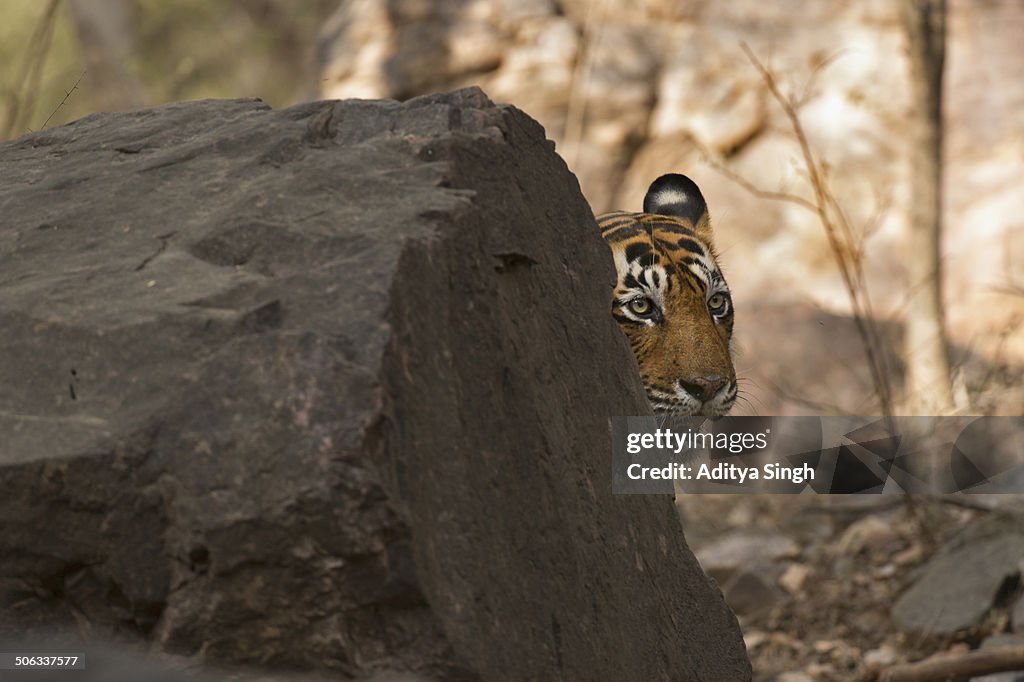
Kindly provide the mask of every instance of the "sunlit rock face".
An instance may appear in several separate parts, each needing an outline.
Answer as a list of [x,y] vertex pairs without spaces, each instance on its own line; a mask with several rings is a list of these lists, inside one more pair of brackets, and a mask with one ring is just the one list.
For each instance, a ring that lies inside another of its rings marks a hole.
[[[761,367],[777,364],[775,339],[762,349],[758,316],[743,314],[757,307],[778,322],[797,303],[796,323],[811,309],[846,316],[851,308],[817,217],[800,205],[757,197],[706,163],[705,150],[761,189],[813,197],[791,126],[740,46],[745,43],[773,71],[783,91],[804,100],[799,115],[815,154],[827,165],[830,185],[855,229],[868,231],[865,274],[878,317],[900,323],[906,298],[904,228],[909,197],[907,152],[908,76],[904,40],[893,0],[846,3],[807,3],[794,0],[743,0],[739,2],[495,0],[356,0],[344,2],[322,32],[320,44],[322,94],[327,97],[376,96],[400,98],[471,83],[481,85],[495,100],[512,102],[541,122],[576,175],[595,213],[613,208],[638,209],[650,179],[669,171],[684,171],[700,185],[716,218],[723,259],[738,305],[737,339],[757,378]],[[1024,281],[1024,200],[1018,181],[1024,174],[1024,141],[1018,116],[1024,105],[1024,55],[1018,39],[1024,29],[1024,6],[1016,2],[951,0],[946,64],[945,283],[948,321],[958,360],[964,360],[971,409],[1020,411],[1024,396],[1003,385],[998,397],[982,398],[984,364],[1024,360],[1024,335],[1014,327],[1015,315],[1024,312],[1024,298],[994,291]],[[820,370],[836,358],[810,355],[801,368],[789,368],[788,382],[800,393],[813,394]],[[849,411],[866,410],[864,390],[848,380],[844,386],[826,386],[821,396]],[[761,412],[801,409],[764,386],[751,386]],[[855,343],[842,363],[859,373],[864,358]],[[778,383],[770,372],[757,379],[758,384]]]

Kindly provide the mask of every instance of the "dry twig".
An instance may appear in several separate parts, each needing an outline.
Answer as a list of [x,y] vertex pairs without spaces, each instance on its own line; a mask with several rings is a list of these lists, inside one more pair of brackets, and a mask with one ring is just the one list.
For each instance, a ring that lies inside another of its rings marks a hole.
[[50,114],[44,122],[40,129],[44,129],[53,117],[63,106],[74,92],[77,90],[80,83],[85,74],[84,70],[75,82],[70,90],[65,91],[65,96],[57,106]]
[[814,201],[786,192],[770,192],[762,190],[713,159],[705,152],[708,162],[717,170],[756,196],[793,203],[814,213],[821,223],[850,300],[854,322],[864,350],[873,384],[883,416],[890,417],[894,414],[892,391],[889,380],[889,373],[871,303],[866,288],[863,267],[864,248],[840,204],[829,187],[826,166],[817,159],[811,147],[799,116],[799,108],[807,99],[807,93],[799,99],[783,94],[772,71],[759,60],[747,44],[740,45],[749,60],[757,70],[772,96],[782,109],[798,142],[809,182],[814,192]]
[[1014,645],[975,650],[959,656],[934,657],[917,662],[897,665],[879,673],[876,677],[869,678],[863,682],[954,682],[992,673],[1024,670],[1024,645]]

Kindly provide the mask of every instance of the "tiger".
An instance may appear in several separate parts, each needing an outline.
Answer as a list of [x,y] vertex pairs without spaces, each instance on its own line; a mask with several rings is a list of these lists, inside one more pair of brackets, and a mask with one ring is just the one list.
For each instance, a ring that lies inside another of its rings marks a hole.
[[612,294],[612,314],[625,334],[638,363],[648,402],[655,414],[674,416],[723,416],[731,410],[739,395],[732,354],[734,316],[732,296],[718,263],[706,201],[696,184],[685,175],[673,173],[660,176],[651,184],[644,198],[642,213],[615,211],[597,217],[603,238],[611,249],[618,278]]

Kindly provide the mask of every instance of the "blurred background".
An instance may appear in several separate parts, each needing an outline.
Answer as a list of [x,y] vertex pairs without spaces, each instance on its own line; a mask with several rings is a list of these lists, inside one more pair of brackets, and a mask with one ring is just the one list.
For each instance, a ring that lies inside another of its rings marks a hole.
[[[720,259],[736,300],[736,362],[744,393],[738,414],[868,414],[920,412],[922,398],[943,394],[933,411],[1021,416],[1024,410],[1024,4],[1021,0],[947,0],[929,42],[913,31],[904,12],[914,0],[732,0],[219,0],[5,0],[0,6],[0,141],[92,114],[188,99],[260,97],[275,108],[318,98],[402,98],[476,84],[497,101],[515,104],[542,123],[597,214],[610,209],[639,210],[648,184],[664,172],[683,172],[698,182],[711,208]],[[741,619],[758,680],[847,680],[866,670],[939,651],[955,654],[1024,629],[1020,576],[982,624],[943,639],[900,632],[887,612],[915,569],[962,531],[993,519],[987,506],[955,500],[837,504],[789,498],[704,497],[680,500],[688,540]],[[932,169],[941,174],[941,210],[922,226],[941,239],[937,269],[914,231],[933,194],[921,156],[929,84],[942,113],[934,122]],[[945,335],[927,342],[950,362],[931,385],[908,385],[909,368],[927,355],[905,331],[914,321],[944,324]],[[945,571],[952,592],[966,575],[988,575],[984,555],[976,567],[960,562]],[[942,305],[928,311],[918,295],[923,289],[939,293]],[[933,51],[936,35],[945,36],[944,64]],[[1020,515],[1006,517],[1008,527],[1020,528]]]
[[[922,172],[910,162],[915,110],[909,40],[896,0],[867,0],[808,3],[797,0],[641,0],[228,0],[212,3],[195,0],[6,0],[0,11],[0,140],[70,121],[92,112],[129,109],[185,99],[259,97],[276,108],[315,98],[404,98],[477,83],[496,101],[512,103],[540,121],[573,172],[596,213],[612,209],[639,210],[647,184],[664,171],[684,172],[697,180],[711,208],[721,260],[736,300],[738,370],[745,380],[741,414],[906,413],[928,388],[904,387],[904,369],[916,355],[904,340],[904,324],[916,311],[911,263],[920,250],[908,237],[908,215],[921,198],[911,181]],[[943,115],[941,287],[950,366],[943,412],[1022,415],[1024,347],[1024,80],[1024,4],[1016,0],[949,0],[946,10]],[[815,198],[811,169],[798,142],[804,136],[833,205],[826,211],[846,235],[840,246],[856,276],[853,294],[842,276]],[[793,104],[803,130],[798,135],[781,99]],[[781,93],[776,97],[751,57],[763,65]],[[870,335],[854,319],[868,318]]]

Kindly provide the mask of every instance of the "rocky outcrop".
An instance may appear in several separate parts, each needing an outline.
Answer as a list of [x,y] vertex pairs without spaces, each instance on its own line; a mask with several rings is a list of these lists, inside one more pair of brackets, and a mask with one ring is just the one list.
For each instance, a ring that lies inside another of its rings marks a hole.
[[627,679],[743,680],[751,675],[735,620],[686,547],[670,499],[611,495],[609,416],[646,410],[635,364],[607,309],[613,267],[576,183],[535,122],[515,109],[495,106],[477,89],[406,102],[320,102],[274,111],[256,100],[184,103],[122,114],[101,114],[0,145],[0,491],[0,637],[36,637],[57,627],[85,639],[127,639],[195,660],[333,671],[352,678],[391,669],[444,680]]

